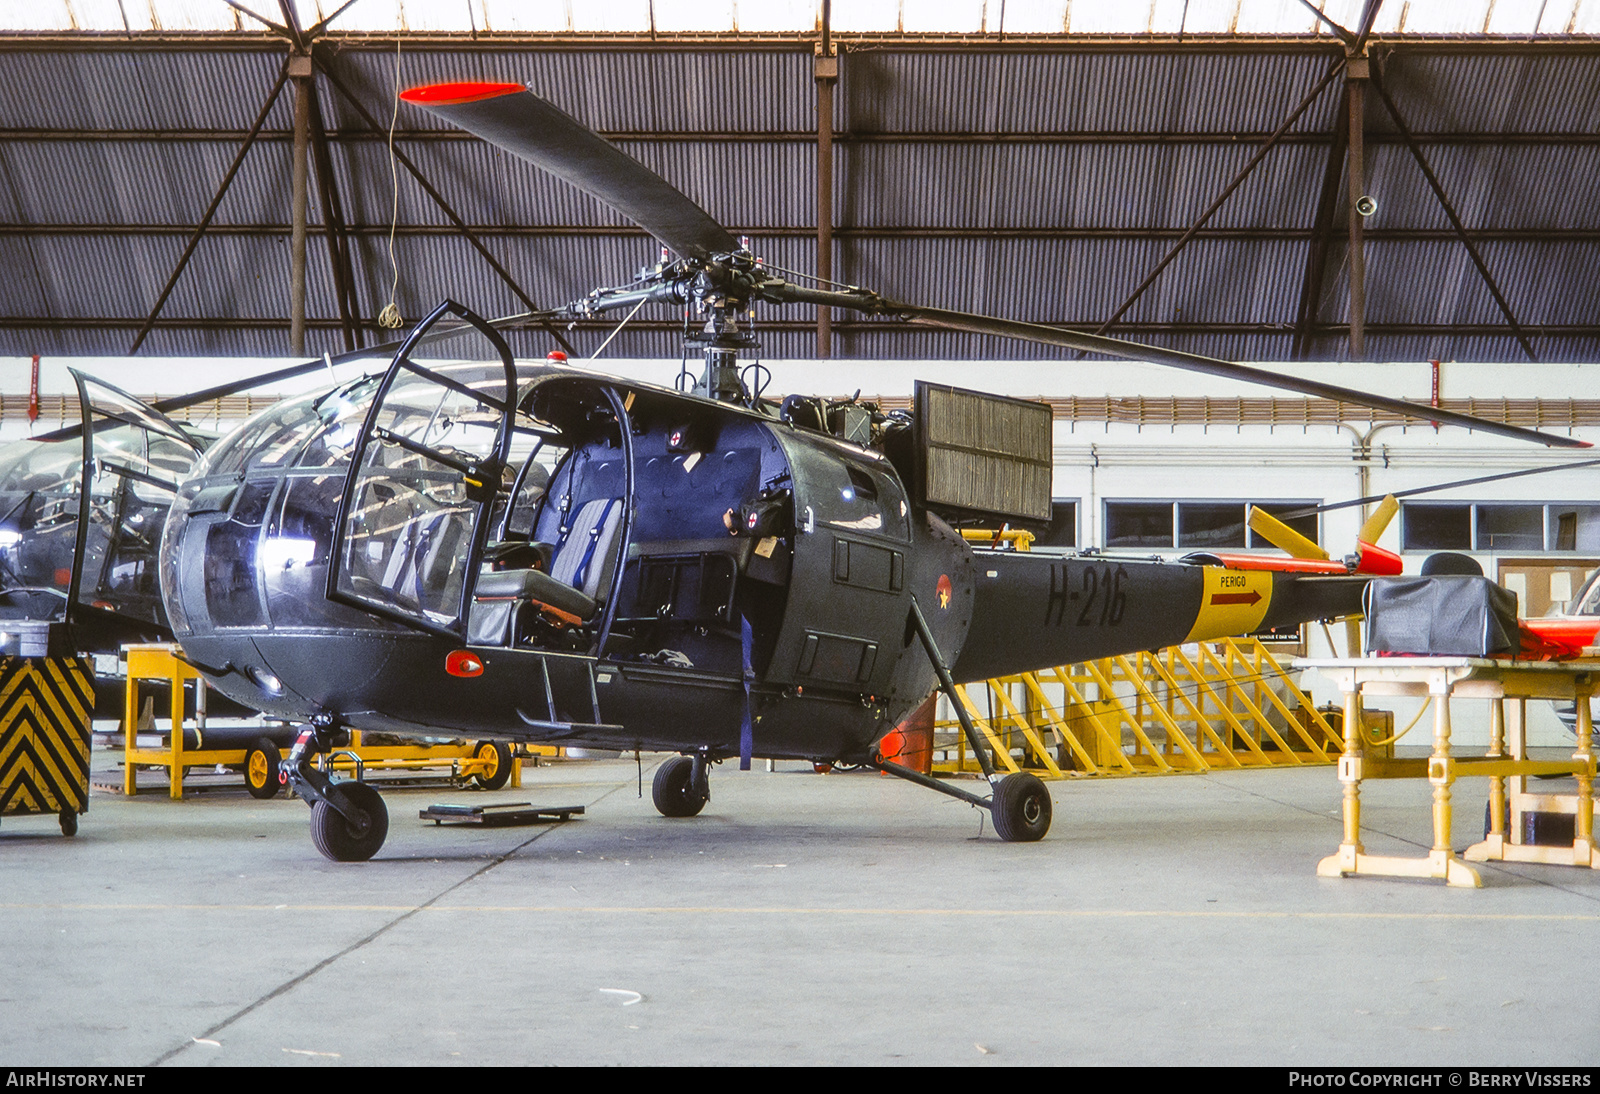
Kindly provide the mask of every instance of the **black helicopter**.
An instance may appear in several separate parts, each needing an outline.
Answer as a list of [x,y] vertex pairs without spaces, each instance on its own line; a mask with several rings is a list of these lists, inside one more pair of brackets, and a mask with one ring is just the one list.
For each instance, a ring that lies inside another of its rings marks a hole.
[[215,687],[243,704],[305,725],[280,774],[312,807],[313,842],[333,860],[367,860],[383,845],[388,817],[380,795],[362,782],[334,782],[311,766],[312,755],[337,749],[346,728],[439,736],[441,732],[679,753],[656,773],[653,802],[667,816],[694,816],[709,799],[708,768],[724,759],[785,758],[863,763],[989,809],[1002,840],[1039,840],[1050,828],[1052,803],[1043,782],[1026,772],[998,777],[959,703],[954,704],[993,789],[987,798],[878,760],[874,743],[939,687],[1057,664],[1357,612],[1365,574],[1397,571],[1399,561],[1365,542],[1346,560],[1209,556],[1182,562],[973,550],[952,525],[1049,519],[1051,415],[1044,405],[919,383],[912,413],[791,396],[776,405],[748,387],[737,360],[753,341],[740,320],[755,302],[807,304],[1182,367],[1560,446],[1581,442],[1191,355],[1027,323],[898,303],[854,286],[802,286],[776,276],[702,210],[655,174],[519,84],[445,84],[409,90],[402,97],[561,177],[629,216],[675,253],[629,286],[603,290],[540,318],[583,318],[655,301],[693,312],[705,371],[691,392],[657,387],[561,364],[517,365],[496,326],[449,301],[411,333],[386,372],[281,403],[210,446],[177,491],[158,550],[161,591],[171,632]]

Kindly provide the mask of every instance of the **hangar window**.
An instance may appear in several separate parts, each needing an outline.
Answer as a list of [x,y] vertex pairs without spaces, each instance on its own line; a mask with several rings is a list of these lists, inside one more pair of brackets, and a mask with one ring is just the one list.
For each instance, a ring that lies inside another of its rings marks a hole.
[[1600,548],[1600,504],[1563,503],[1418,503],[1403,503],[1401,513],[1402,550],[1427,551],[1443,550],[1497,552],[1582,551],[1592,553]]
[[1107,501],[1105,509],[1105,546],[1110,547],[1136,547],[1171,548],[1174,544],[1175,503],[1154,501]]
[[1047,528],[1041,532],[1035,541],[1035,546],[1072,547],[1077,546],[1077,499],[1054,498],[1052,502],[1052,518]]
[[1476,505],[1475,547],[1482,551],[1535,551],[1544,549],[1544,515],[1542,505]]
[[1314,500],[1247,501],[1241,500],[1130,500],[1105,502],[1105,546],[1109,548],[1199,549],[1204,550],[1249,549],[1272,549],[1274,545],[1248,528],[1246,522],[1250,506],[1255,505],[1278,518],[1308,539],[1318,540],[1319,524],[1317,513],[1303,513],[1321,503]]
[[1472,550],[1472,505],[1427,503],[1423,504],[1406,504],[1402,506],[1402,549],[1407,550]]

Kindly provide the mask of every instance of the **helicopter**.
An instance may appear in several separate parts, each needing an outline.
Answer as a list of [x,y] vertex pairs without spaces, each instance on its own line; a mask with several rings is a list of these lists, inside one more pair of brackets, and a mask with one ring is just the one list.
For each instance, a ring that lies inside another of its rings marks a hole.
[[1047,405],[919,382],[909,413],[852,400],[767,399],[738,359],[756,344],[744,318],[754,304],[804,304],[1191,369],[1556,446],[1585,443],[1191,354],[1036,324],[896,302],[864,288],[782,277],[667,181],[520,84],[454,83],[411,89],[400,96],[595,196],[652,233],[666,248],[656,267],[536,318],[574,320],[655,303],[683,309],[687,344],[704,358],[699,380],[673,388],[604,375],[566,362],[516,363],[497,325],[448,300],[409,334],[385,371],[279,403],[208,446],[173,494],[156,562],[166,621],[188,660],[226,697],[303,726],[279,777],[311,806],[312,843],[334,861],[366,861],[383,846],[389,821],[381,795],[360,780],[335,782],[310,761],[341,746],[348,729],[431,736],[447,733],[678,754],[657,768],[651,799],[664,816],[693,817],[708,803],[713,764],[762,758],[864,764],[986,809],[1002,841],[1038,841],[1052,825],[1051,796],[1036,775],[995,771],[961,703],[952,703],[990,787],[986,797],[879,759],[874,744],[932,694],[965,680],[1355,613],[1368,576],[1400,570],[1371,532],[1346,559],[1204,555],[1180,561],[974,549],[957,530],[961,524],[1042,521],[1050,518],[1051,414]]

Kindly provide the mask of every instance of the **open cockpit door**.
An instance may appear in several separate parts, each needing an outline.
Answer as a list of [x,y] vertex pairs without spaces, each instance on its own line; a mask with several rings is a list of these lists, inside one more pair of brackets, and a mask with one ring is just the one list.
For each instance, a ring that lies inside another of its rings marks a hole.
[[68,617],[77,618],[86,607],[165,627],[157,570],[160,536],[180,482],[187,477],[201,453],[201,444],[190,432],[145,403],[111,385],[75,370],[70,370],[77,386],[83,419],[82,457],[77,486],[77,525],[68,596]]
[[[464,638],[466,609],[482,556],[486,532],[507,464],[516,394],[516,374],[508,345],[487,323],[459,305],[447,301],[411,334],[382,380],[355,444],[337,522],[328,590],[329,598],[434,633]],[[449,317],[465,321],[457,336],[437,343],[449,358],[419,362],[411,356],[434,326]]]

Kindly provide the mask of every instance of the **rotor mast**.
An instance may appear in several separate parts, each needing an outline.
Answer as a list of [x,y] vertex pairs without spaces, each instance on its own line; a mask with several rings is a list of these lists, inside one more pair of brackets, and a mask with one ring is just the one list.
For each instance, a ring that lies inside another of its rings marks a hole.
[[688,344],[701,346],[704,369],[693,390],[695,394],[719,401],[747,404],[751,399],[741,380],[738,359],[741,349],[755,349],[758,345],[751,331],[740,327],[739,314],[749,309],[752,290],[756,283],[756,262],[749,248],[749,238],[741,237],[738,250],[728,254],[715,256],[700,269],[694,278],[690,294],[707,318],[701,330],[687,338]]

